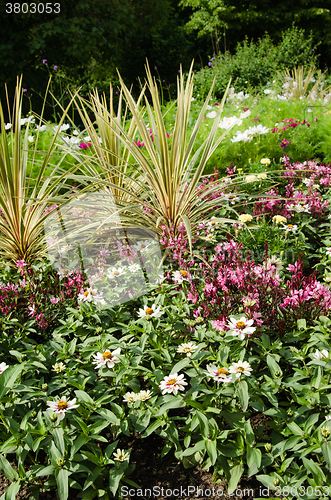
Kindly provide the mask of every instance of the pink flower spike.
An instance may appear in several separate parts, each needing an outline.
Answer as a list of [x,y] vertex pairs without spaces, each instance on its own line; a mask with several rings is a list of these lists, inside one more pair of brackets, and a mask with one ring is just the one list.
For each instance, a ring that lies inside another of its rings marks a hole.
[[29,313],[27,314],[31,317],[33,317],[34,316],[36,312],[34,306],[34,305],[32,306],[28,306]]
[[60,298],[56,297],[52,297],[50,300],[52,304],[57,304],[60,300]]
[[21,269],[25,269],[23,268],[26,267],[27,264],[26,264],[24,260],[18,260],[14,263],[16,263],[17,268]]

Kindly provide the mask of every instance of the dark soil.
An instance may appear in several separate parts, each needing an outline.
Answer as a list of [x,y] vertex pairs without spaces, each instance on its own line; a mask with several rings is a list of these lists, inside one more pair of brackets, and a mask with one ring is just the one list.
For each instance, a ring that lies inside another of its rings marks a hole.
[[[141,492],[127,485],[128,490],[132,490],[122,500],[142,499],[173,500],[177,498],[188,500],[195,498],[202,500],[212,499],[233,500],[255,500],[259,498],[275,498],[272,492],[267,493],[267,489],[253,477],[248,478],[244,474],[237,487],[237,493],[230,496],[226,494],[227,488],[226,481],[221,478],[214,478],[213,467],[208,471],[198,467],[187,469],[177,460],[171,451],[161,459],[161,452],[165,444],[164,440],[155,434],[145,439],[141,439],[139,435],[121,438],[121,447],[131,450],[130,463],[135,464],[136,468],[129,478],[140,486]],[[268,435],[270,430],[265,415],[257,414],[250,418],[253,430],[262,424],[264,428],[264,435]],[[0,472],[0,497],[11,483]],[[40,493],[39,500],[53,500],[57,498],[56,491]],[[28,486],[24,486],[18,494],[15,500],[29,500]],[[75,500],[79,492],[73,489],[69,495],[69,500]],[[198,494],[198,489],[203,491]],[[176,491],[172,494],[177,488],[178,496]]]

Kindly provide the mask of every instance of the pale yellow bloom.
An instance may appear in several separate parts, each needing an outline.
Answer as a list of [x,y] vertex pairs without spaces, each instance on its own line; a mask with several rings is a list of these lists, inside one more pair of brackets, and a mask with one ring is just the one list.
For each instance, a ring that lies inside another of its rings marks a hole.
[[287,219],[284,217],[280,215],[275,215],[272,220],[273,220],[274,223],[279,224],[287,222]]
[[271,162],[272,161],[268,158],[262,158],[261,160],[261,164],[267,165],[268,166]]
[[64,363],[60,362],[61,363],[54,363],[56,364],[52,366],[52,370],[58,373],[59,373],[65,370],[66,366]]
[[250,214],[243,214],[239,216],[239,218],[240,222],[245,223],[250,222],[254,219],[253,218]]
[[258,174],[257,175],[258,179],[266,179],[267,177],[267,173],[263,172]]
[[254,175],[247,175],[246,178],[246,182],[248,182],[248,183],[257,181],[259,179]]
[[127,460],[129,456],[129,453],[127,452],[124,451],[126,450],[117,449],[117,451],[113,454],[114,456],[114,460],[121,462],[123,462]]

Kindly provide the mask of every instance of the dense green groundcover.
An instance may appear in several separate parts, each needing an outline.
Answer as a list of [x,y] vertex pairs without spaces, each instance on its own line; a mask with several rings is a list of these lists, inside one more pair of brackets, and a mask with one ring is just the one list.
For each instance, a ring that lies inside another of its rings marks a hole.
[[[221,123],[223,131],[234,125],[209,161],[196,193],[198,203],[205,203],[206,211],[191,236],[193,247],[190,252],[188,226],[181,222],[176,231],[161,221],[159,239],[162,251],[167,251],[159,279],[146,294],[111,308],[103,308],[99,295],[88,282],[78,262],[72,273],[58,272],[46,259],[28,263],[22,258],[1,261],[0,276],[1,339],[0,344],[0,471],[12,482],[2,500],[12,499],[24,484],[30,487],[31,499],[37,500],[41,491],[56,491],[60,500],[76,496],[86,500],[120,498],[121,485],[140,486],[129,479],[135,466],[123,444],[125,436],[143,440],[154,433],[164,440],[162,455],[171,454],[187,468],[196,466],[213,471],[215,481],[227,480],[229,491],[235,489],[243,474],[255,478],[278,498],[281,493],[289,498],[329,498],[331,479],[330,317],[331,303],[331,243],[330,234],[331,168],[328,163],[329,96],[315,73],[304,96],[295,96],[296,87],[290,79],[267,86],[260,95],[230,91]],[[96,142],[83,131],[67,136],[68,126],[61,124],[62,141],[69,144],[63,168],[95,154]],[[218,106],[211,99],[194,152],[212,127]],[[128,271],[120,260],[108,273],[108,288],[113,291],[119,275]],[[173,141],[174,113],[169,107],[165,119],[169,144]],[[187,122],[190,131],[201,107],[197,95]],[[47,148],[54,131],[50,123],[39,133]],[[36,130],[33,125],[25,136],[32,159]],[[263,425],[251,426],[255,415],[268,419],[268,429]],[[138,133],[134,138],[142,152],[145,147]],[[140,241],[141,252],[151,243]],[[107,266],[98,259],[98,265],[107,272]],[[141,208],[153,215],[149,204]],[[62,246],[61,256],[69,250]],[[3,205],[2,219],[7,216]]]

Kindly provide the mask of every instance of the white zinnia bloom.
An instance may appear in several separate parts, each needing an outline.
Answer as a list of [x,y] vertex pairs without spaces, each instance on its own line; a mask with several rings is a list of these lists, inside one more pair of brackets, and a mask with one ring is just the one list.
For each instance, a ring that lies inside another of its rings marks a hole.
[[91,302],[103,304],[105,303],[104,299],[102,297],[103,293],[102,291],[98,291],[92,288],[88,288],[84,291],[81,291],[78,296],[78,300],[82,302]]
[[124,397],[123,401],[127,403],[132,404],[137,400],[137,394],[133,392],[127,392]]
[[125,268],[120,268],[122,267],[117,268],[113,267],[112,269],[108,271],[107,277],[110,279],[117,278],[124,274],[125,274]]
[[178,353],[183,353],[190,357],[195,349],[196,349],[196,345],[192,342],[187,342],[189,343],[184,343],[180,344],[177,350]]
[[237,363],[233,363],[229,368],[229,373],[233,373],[237,375],[235,376],[239,379],[242,374],[248,376],[250,376],[252,369],[249,363],[248,362],[244,362],[240,361]]
[[103,353],[99,352],[96,354],[92,355],[94,359],[92,363],[96,365],[95,367],[96,369],[100,368],[106,364],[109,369],[114,367],[115,363],[119,363],[120,361],[117,355],[119,355],[121,351],[120,347],[118,348],[112,352],[107,349]]
[[151,240],[140,240],[142,241],[138,241],[136,245],[134,245],[134,248],[139,251],[145,251],[150,244],[151,242]]
[[144,309],[139,309],[138,314],[139,317],[142,318],[147,317],[145,316],[150,316],[155,318],[159,318],[163,313],[164,312],[160,310],[161,308],[161,306],[156,307],[156,306],[154,303],[151,307],[147,306],[144,306]]
[[145,401],[151,398],[152,397],[152,393],[148,390],[141,390],[136,396],[136,400]]
[[57,414],[58,414],[61,420],[64,418],[65,414],[67,411],[78,407],[80,405],[76,405],[76,398],[70,401],[66,401],[66,396],[62,396],[60,400],[56,401],[47,401],[47,404],[49,408],[50,409]]
[[189,279],[190,275],[189,275],[188,271],[184,270],[179,270],[174,272],[173,273],[173,280],[179,283],[182,283],[185,279],[185,281],[189,281]]
[[66,369],[66,365],[62,362],[58,363],[54,363],[56,364],[52,366],[52,370],[58,373],[59,373],[65,370]]
[[229,376],[229,372],[228,369],[224,368],[219,368],[214,365],[207,365],[207,370],[210,376],[219,382],[220,381],[224,383],[225,384],[227,384],[232,381],[232,378],[230,374]]
[[117,461],[122,462],[126,461],[129,457],[129,453],[127,452],[124,451],[126,450],[117,449],[117,451],[113,453],[114,457],[114,460]]
[[137,264],[133,264],[129,266],[128,265],[128,269],[132,272],[136,272],[142,268]]
[[329,357],[329,352],[325,349],[320,352],[319,350],[316,350],[313,356],[315,359],[324,359]]
[[162,394],[173,393],[171,394],[177,395],[178,391],[184,391],[185,387],[184,386],[188,385],[184,378],[184,374],[178,375],[176,372],[175,374],[164,377],[164,379],[160,384],[159,388],[162,390]]
[[282,227],[285,229],[286,229],[286,231],[296,232],[298,228],[298,226],[296,225],[289,224]]
[[1,363],[0,364],[0,376],[9,366],[10,365],[5,365],[7,364],[3,362]]
[[249,337],[256,329],[257,328],[250,326],[252,325],[254,321],[252,319],[248,320],[244,317],[241,317],[240,320],[236,320],[233,316],[230,320],[227,325],[231,332],[232,331],[232,336],[238,336],[241,341],[245,338],[246,333]]

